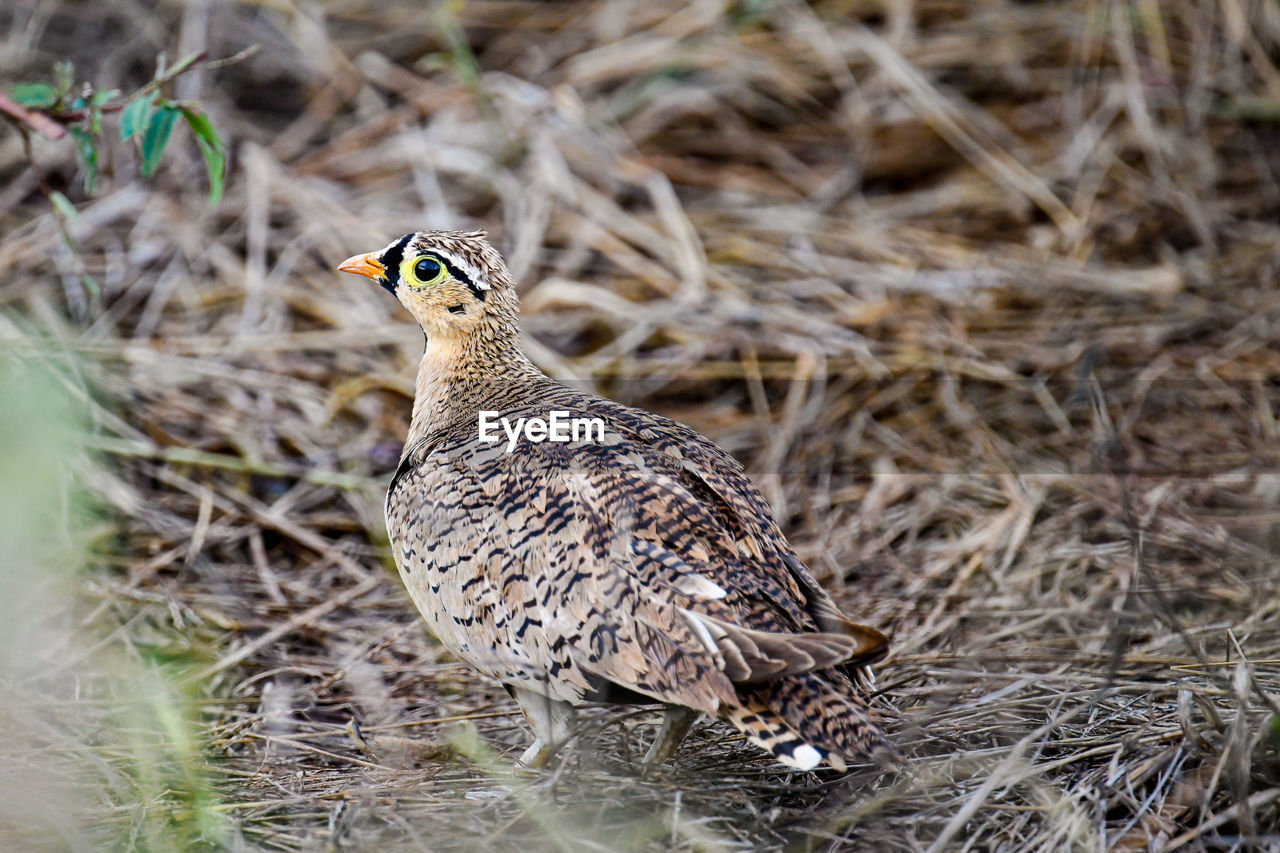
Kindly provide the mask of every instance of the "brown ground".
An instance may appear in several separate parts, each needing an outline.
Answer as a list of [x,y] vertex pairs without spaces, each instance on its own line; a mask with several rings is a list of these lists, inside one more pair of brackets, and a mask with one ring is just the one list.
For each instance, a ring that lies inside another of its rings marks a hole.
[[[0,130],[0,336],[9,358],[48,357],[58,368],[43,381],[86,418],[101,467],[77,466],[98,507],[85,567],[54,583],[78,558],[10,547],[13,620],[0,673],[0,836],[20,848],[703,849],[1190,849],[1280,847],[1280,332],[1280,11],[1256,0],[1001,2],[469,2],[427,12],[408,0],[244,4],[14,1],[1,12],[3,76],[23,80],[70,56],[82,77],[128,90],[146,81],[158,51],[262,49],[246,62],[181,78],[175,97],[200,97],[234,152],[226,199],[208,210],[200,156],[183,130],[150,182],[118,140],[95,198],[82,197],[69,143],[37,142],[34,152],[50,182],[81,207],[69,253],[11,125]],[[645,777],[636,765],[656,716],[600,714],[547,775],[512,772],[527,735],[506,694],[449,659],[422,630],[387,559],[380,500],[406,428],[420,333],[384,292],[331,269],[342,258],[423,226],[487,226],[520,277],[531,353],[549,372],[691,423],[742,459],[775,506],[791,539],[849,612],[894,633],[877,696],[911,772],[792,775],[756,756],[720,726],[702,726],[673,763]],[[48,405],[10,409],[7,457],[21,461]],[[13,507],[34,486],[9,478]]]

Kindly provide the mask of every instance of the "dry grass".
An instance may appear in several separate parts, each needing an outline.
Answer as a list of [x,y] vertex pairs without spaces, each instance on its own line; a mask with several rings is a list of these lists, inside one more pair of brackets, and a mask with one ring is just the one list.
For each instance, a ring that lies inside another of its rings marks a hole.
[[[425,12],[408,0],[246,5],[15,0],[6,6],[0,68],[17,77],[68,55],[103,85],[140,83],[158,50],[264,48],[251,61],[183,81],[180,96],[202,96],[235,152],[226,199],[208,211],[198,153],[175,149],[157,182],[140,182],[123,155],[74,230],[80,253],[66,251],[13,133],[0,134],[0,333],[8,351],[50,355],[105,464],[82,475],[100,507],[87,566],[52,590],[26,562],[7,580],[40,627],[0,673],[0,829],[23,847],[445,848],[598,849],[1199,849],[1280,847],[1280,449],[1280,11],[1257,0],[989,2],[469,2]],[[747,462],[803,555],[852,614],[892,629],[896,650],[878,669],[879,701],[912,765],[904,777],[791,775],[757,758],[718,727],[701,727],[673,764],[645,777],[635,765],[654,716],[600,714],[551,774],[516,775],[510,764],[527,735],[505,694],[447,658],[421,628],[387,561],[380,498],[405,432],[420,334],[382,291],[331,270],[337,260],[422,226],[487,226],[521,279],[530,351],[550,373],[690,422]],[[71,186],[70,146],[36,147],[52,182]]]

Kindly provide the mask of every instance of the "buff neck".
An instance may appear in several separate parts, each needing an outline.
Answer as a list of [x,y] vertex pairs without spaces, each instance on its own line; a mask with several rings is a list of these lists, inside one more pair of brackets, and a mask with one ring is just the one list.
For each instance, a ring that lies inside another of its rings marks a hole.
[[480,410],[498,409],[524,397],[530,390],[549,380],[528,358],[520,345],[518,332],[513,324],[493,323],[471,331],[464,335],[438,335],[429,338],[416,376],[413,414],[405,448],[411,447],[418,441],[460,428],[475,428]]

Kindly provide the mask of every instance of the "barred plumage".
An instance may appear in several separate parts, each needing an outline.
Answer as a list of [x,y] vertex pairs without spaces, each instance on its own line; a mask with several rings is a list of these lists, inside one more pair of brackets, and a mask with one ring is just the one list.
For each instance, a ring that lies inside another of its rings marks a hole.
[[[572,734],[573,708],[589,701],[664,703],[669,710],[649,760],[669,756],[696,711],[725,719],[784,764],[806,770],[824,761],[841,770],[847,758],[871,759],[888,766],[894,754],[847,672],[883,653],[887,641],[879,631],[848,621],[790,548],[761,496],[734,458],[681,423],[555,384],[530,362],[519,345],[516,290],[503,261],[481,233],[427,231],[404,236],[380,252],[354,257],[339,268],[371,277],[393,292],[422,325],[428,342],[418,375],[412,422],[403,457],[387,495],[386,515],[395,558],[405,585],[432,631],[454,655],[509,687],[537,737],[522,761],[541,764]],[[477,438],[481,410],[508,418],[546,418],[554,411],[604,421],[603,440],[521,442],[512,450]]]

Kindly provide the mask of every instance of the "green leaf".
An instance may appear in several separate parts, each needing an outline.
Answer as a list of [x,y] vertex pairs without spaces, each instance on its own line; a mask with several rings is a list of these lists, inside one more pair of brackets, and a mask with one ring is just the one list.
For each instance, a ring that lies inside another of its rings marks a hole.
[[67,60],[57,62],[54,67],[56,91],[59,97],[68,94],[74,82],[74,66],[72,62]]
[[223,191],[225,170],[225,157],[224,153],[214,148],[202,139],[197,138],[197,142],[205,159],[209,178],[209,203],[211,207],[216,205],[220,199]]
[[206,163],[209,179],[209,203],[211,207],[217,204],[223,192],[226,160],[225,155],[225,148],[207,116],[194,110],[183,108],[182,113],[195,136]]
[[96,138],[102,138],[101,111],[101,105],[117,97],[121,92],[117,89],[95,91],[88,100],[88,117],[91,134]]
[[20,83],[9,86],[9,94],[13,101],[24,107],[37,108],[45,108],[56,104],[57,96],[53,87],[46,83],[34,82],[32,83]]
[[67,130],[74,140],[76,145],[79,158],[84,174],[84,186],[86,195],[92,194],[95,187],[98,167],[98,154],[93,140],[89,133],[78,127],[72,127]]
[[180,110],[167,102],[157,106],[148,118],[141,146],[142,165],[141,173],[144,177],[152,175],[157,167],[164,149],[168,142]]
[[75,207],[63,193],[55,191],[50,194],[49,198],[51,203],[57,212],[71,225],[75,225],[78,220],[78,213]]
[[223,147],[222,143],[211,123],[206,115],[190,108],[182,108],[182,112],[188,124],[195,135],[206,142],[217,150],[222,151]]
[[155,96],[155,92],[151,91],[144,95],[128,102],[121,113],[120,134],[122,141],[128,141],[146,125]]

